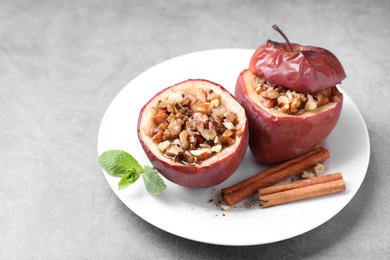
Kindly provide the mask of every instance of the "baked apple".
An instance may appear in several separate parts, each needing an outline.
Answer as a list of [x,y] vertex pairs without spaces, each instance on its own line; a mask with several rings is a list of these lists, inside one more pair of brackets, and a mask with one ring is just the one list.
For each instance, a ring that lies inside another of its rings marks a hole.
[[158,93],[146,103],[140,112],[138,123],[138,137],[145,152],[154,167],[169,180],[182,186],[193,188],[209,187],[220,183],[233,174],[244,158],[248,144],[249,135],[247,118],[244,109],[229,92],[219,85],[210,81],[200,79],[194,80],[190,79],[167,88]]
[[278,27],[274,26],[282,35],[287,43],[280,43],[269,40],[257,49],[251,59],[249,69],[245,69],[239,76],[236,84],[235,93],[236,98],[246,110],[249,122],[249,146],[252,153],[257,160],[266,164],[278,163],[293,158],[311,150],[320,144],[329,135],[336,125],[342,109],[343,97],[336,85],[340,83],[346,76],[343,68],[334,54],[322,48],[310,46],[302,46],[295,43],[291,44]]

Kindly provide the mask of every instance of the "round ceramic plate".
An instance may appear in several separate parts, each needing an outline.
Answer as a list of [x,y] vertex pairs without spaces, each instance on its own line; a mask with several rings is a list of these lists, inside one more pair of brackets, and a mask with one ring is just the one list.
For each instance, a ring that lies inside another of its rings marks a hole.
[[[124,190],[118,191],[117,187],[119,178],[104,173],[109,185],[124,204],[136,214],[154,226],[171,233],[191,240],[220,245],[253,245],[264,244],[284,240],[304,233],[317,227],[330,219],[343,209],[355,195],[363,181],[368,167],[370,151],[368,132],[364,121],[357,107],[345,92],[341,90],[344,94],[344,106],[337,126],[323,144],[331,152],[331,158],[324,163],[328,168],[327,173],[341,171],[348,189],[344,192],[263,209],[259,208],[256,196],[238,204],[226,211],[222,210],[220,204],[220,189],[226,187],[266,169],[266,167],[255,162],[249,149],[242,164],[232,176],[222,183],[211,188],[197,189],[184,188],[166,180],[167,188],[163,195],[155,197],[148,194],[141,179]],[[134,79],[124,87],[111,103],[104,116],[100,127],[98,139],[98,154],[110,149],[121,149],[130,153],[143,165],[151,165],[137,138],[137,122],[140,109],[156,93],[164,88],[187,79],[207,79],[220,84],[233,93],[238,74],[248,66],[253,50],[239,49],[220,49],[193,53],[170,59],[149,69]]]

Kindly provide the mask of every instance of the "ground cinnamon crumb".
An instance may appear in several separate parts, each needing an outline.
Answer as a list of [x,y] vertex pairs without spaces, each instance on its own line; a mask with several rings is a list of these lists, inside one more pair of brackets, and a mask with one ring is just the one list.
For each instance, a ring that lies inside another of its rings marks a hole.
[[250,209],[252,209],[252,205],[250,203],[246,202],[244,202],[245,208]]

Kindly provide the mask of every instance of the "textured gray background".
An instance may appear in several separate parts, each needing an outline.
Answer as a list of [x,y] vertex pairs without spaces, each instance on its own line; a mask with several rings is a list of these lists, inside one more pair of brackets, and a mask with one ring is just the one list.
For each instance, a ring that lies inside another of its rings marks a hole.
[[[11,1],[0,0],[0,259],[258,259],[262,258],[355,259],[383,259],[390,257],[390,205],[388,197],[390,184],[389,164],[390,102],[390,54],[389,50],[390,36],[390,1],[194,1],[119,1]],[[268,38],[281,40],[270,27],[275,22],[286,31],[292,41],[325,47],[333,51],[343,63],[348,76],[342,86],[358,106],[367,124],[371,140],[371,158],[368,173],[357,195],[340,213],[323,225],[307,233],[285,241],[264,245],[245,247],[229,247],[204,244],[177,237],[148,224],[129,210],[111,191],[97,163],[96,147],[99,124],[110,102],[126,83],[148,68],[169,58],[196,51],[220,48],[255,48]]]

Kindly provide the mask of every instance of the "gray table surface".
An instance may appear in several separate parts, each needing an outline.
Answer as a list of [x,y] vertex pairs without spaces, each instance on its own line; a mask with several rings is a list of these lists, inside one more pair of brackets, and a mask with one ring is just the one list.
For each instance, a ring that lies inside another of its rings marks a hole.
[[[390,1],[215,1],[156,1],[91,1],[14,1],[2,0],[0,4],[0,205],[0,259],[270,259],[274,258],[301,259],[385,259],[390,257],[390,203],[388,198],[390,183],[389,165],[390,141],[390,92],[388,84],[390,80],[390,15]],[[285,30],[292,41],[325,47],[335,53],[342,62],[348,75],[342,86],[357,105],[366,122],[370,136],[371,154],[369,169],[360,190],[348,205],[332,219],[312,231],[287,240],[265,245],[238,247],[210,245],[181,238],[154,227],[136,215],[119,200],[108,185],[97,162],[97,138],[100,122],[107,107],[124,85],[148,68],[172,57],[197,51],[222,48],[255,48],[268,38],[281,40],[270,27],[275,23]]]

